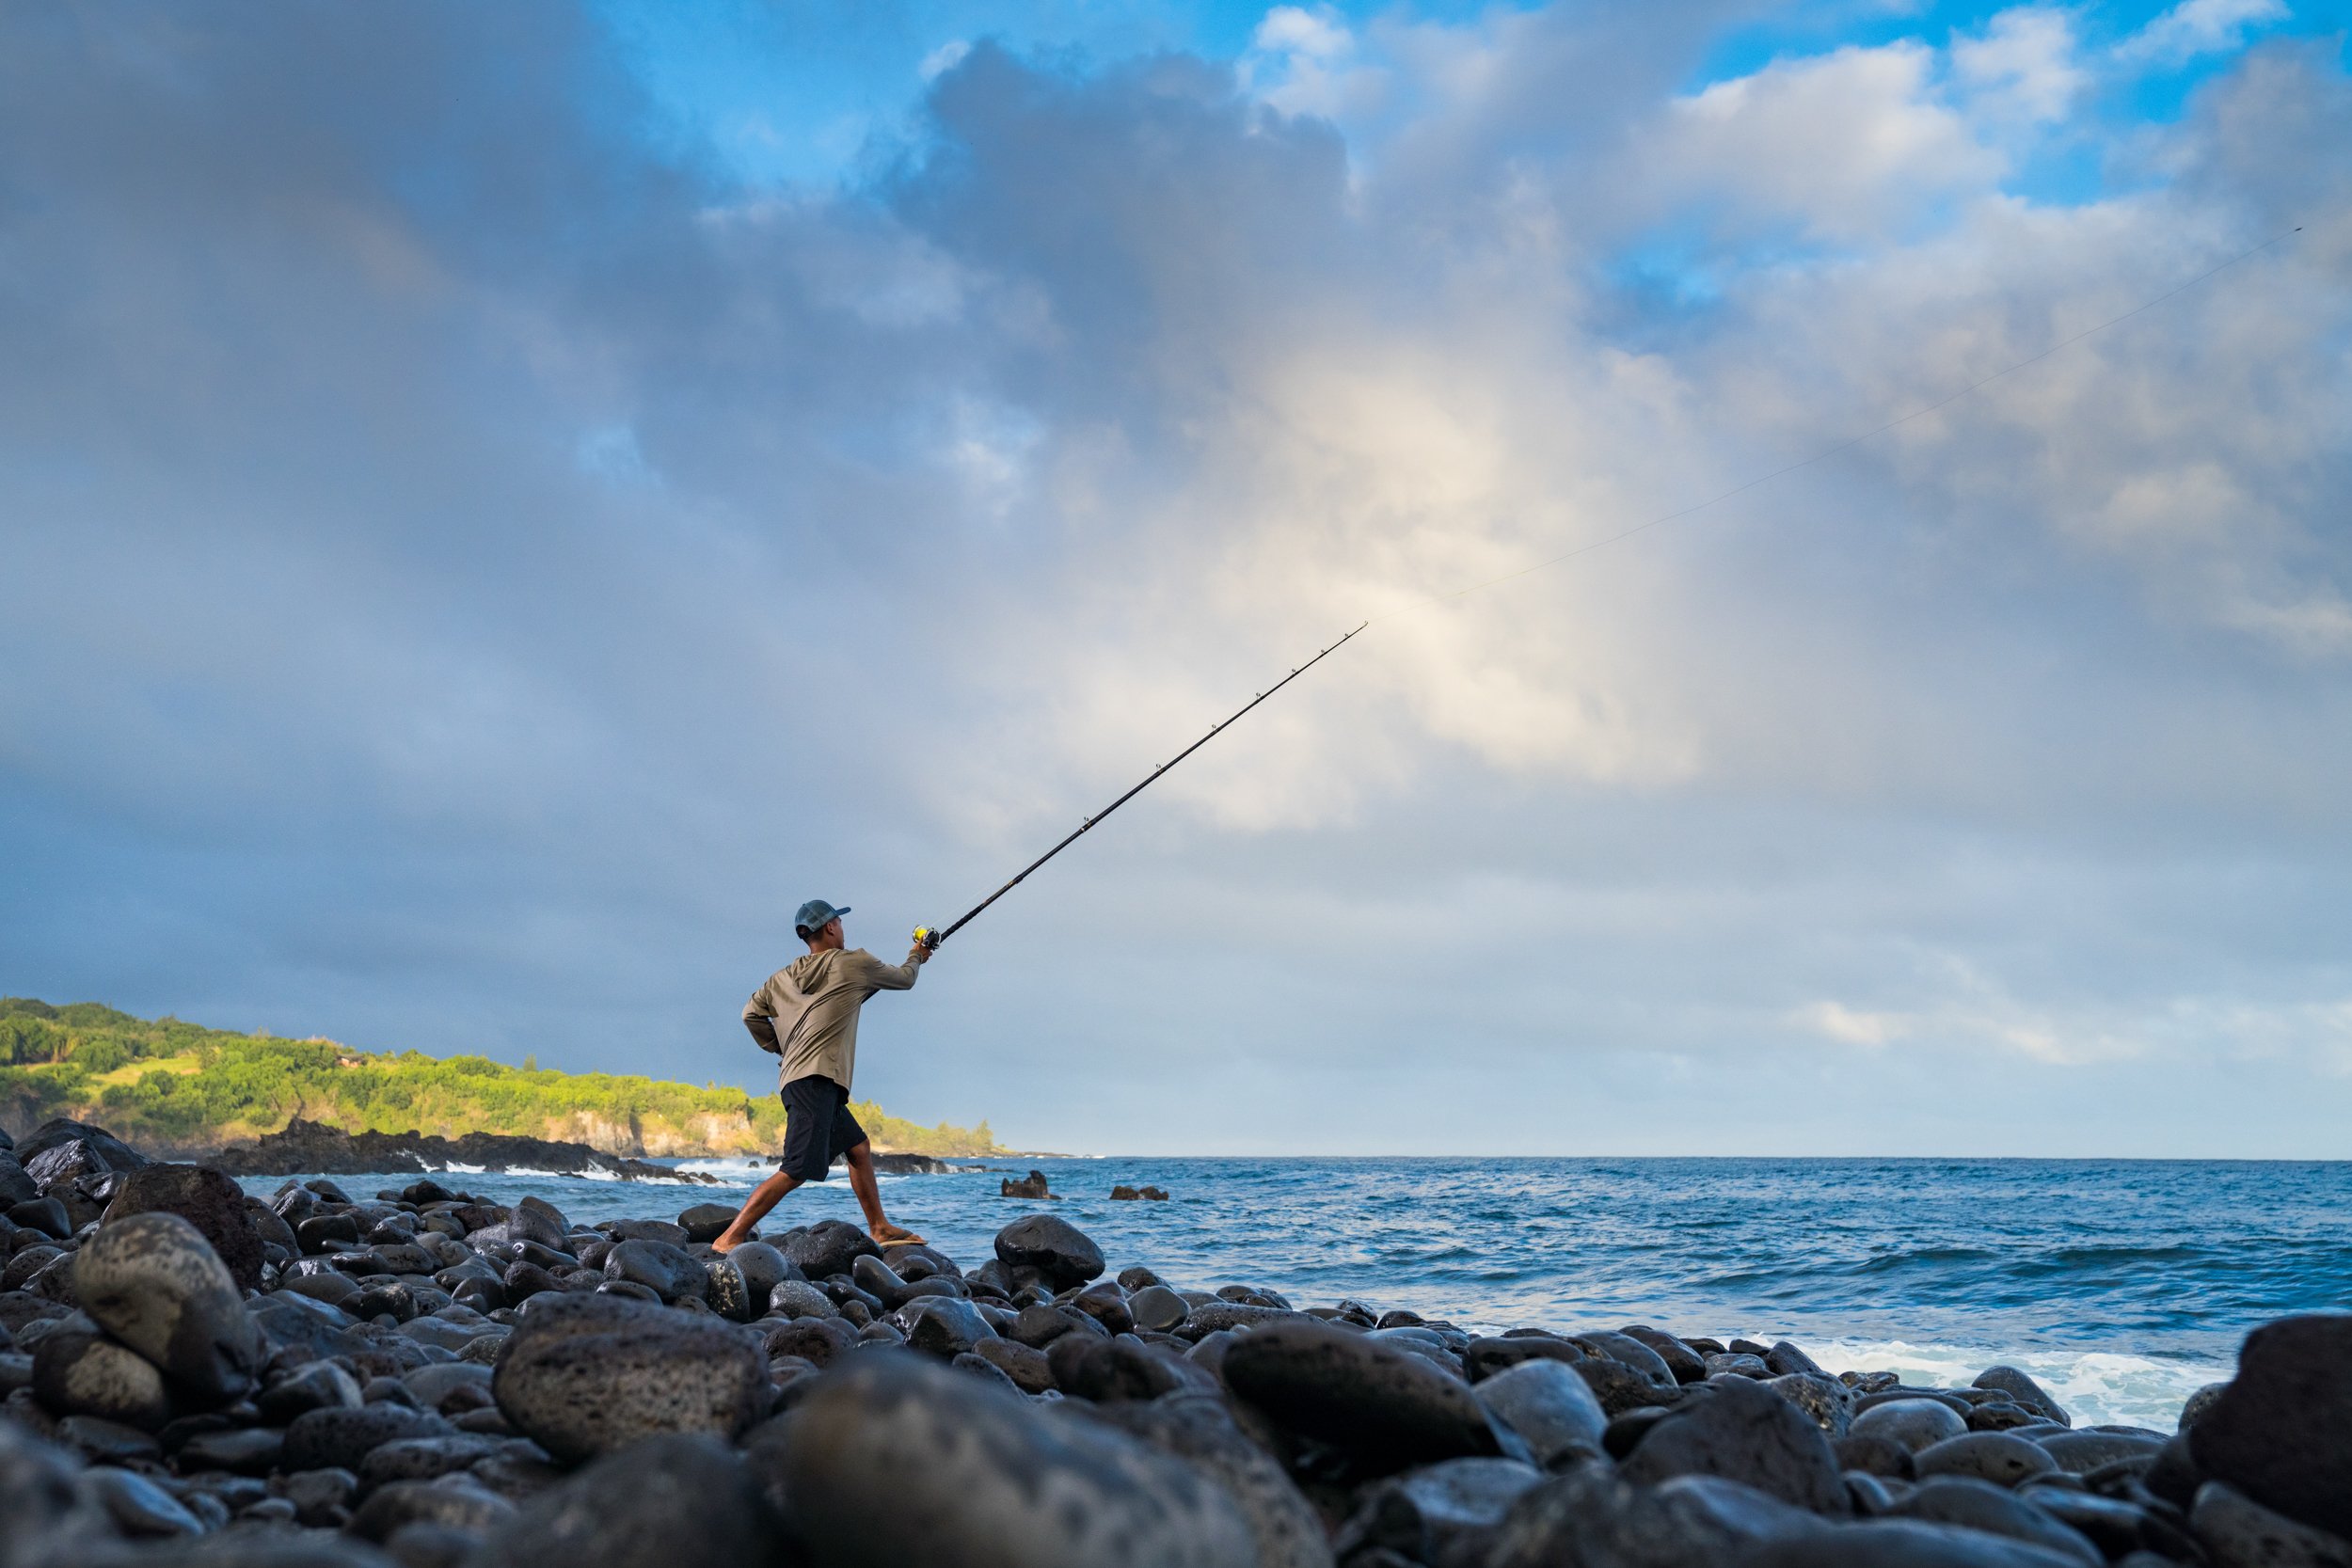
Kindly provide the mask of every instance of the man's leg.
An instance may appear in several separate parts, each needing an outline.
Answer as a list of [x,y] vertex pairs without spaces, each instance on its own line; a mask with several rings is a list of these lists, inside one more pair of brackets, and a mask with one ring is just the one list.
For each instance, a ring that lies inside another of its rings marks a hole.
[[[714,1251],[723,1254],[747,1240],[759,1220],[771,1211],[784,1196],[802,1183],[801,1179],[780,1169],[756,1187],[726,1229],[712,1243]],[[876,1203],[869,1207],[869,1213],[879,1212],[878,1193]]]
[[868,1222],[868,1233],[878,1242],[919,1243],[922,1239],[888,1221],[883,1210],[872,1164],[869,1141],[862,1139],[844,1152],[851,1188]]

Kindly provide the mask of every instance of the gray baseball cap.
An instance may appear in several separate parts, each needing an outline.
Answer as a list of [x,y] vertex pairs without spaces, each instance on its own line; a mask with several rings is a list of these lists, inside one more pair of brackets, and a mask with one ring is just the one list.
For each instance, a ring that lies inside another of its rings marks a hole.
[[837,908],[821,899],[812,899],[801,906],[795,916],[795,931],[818,932],[833,920],[851,912],[848,907]]

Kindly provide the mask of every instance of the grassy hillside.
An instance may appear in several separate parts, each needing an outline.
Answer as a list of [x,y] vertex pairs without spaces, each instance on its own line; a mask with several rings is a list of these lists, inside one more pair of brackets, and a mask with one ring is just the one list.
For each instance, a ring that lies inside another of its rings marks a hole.
[[[56,1006],[28,999],[0,998],[0,1122],[21,1130],[56,1115],[98,1121],[128,1139],[185,1148],[227,1144],[279,1130],[295,1115],[354,1132],[417,1132],[454,1137],[474,1131],[582,1142],[611,1153],[645,1156],[773,1152],[781,1144],[784,1112],[773,1096],[753,1098],[739,1089],[600,1073],[574,1074],[538,1069],[530,1058],[520,1069],[477,1056],[434,1058],[416,1052],[365,1053],[323,1038],[294,1040],[214,1030],[170,1018],[142,1020],[93,1002]],[[950,1156],[999,1153],[989,1128],[923,1127],[888,1115],[871,1101],[852,1105],[878,1149]]]

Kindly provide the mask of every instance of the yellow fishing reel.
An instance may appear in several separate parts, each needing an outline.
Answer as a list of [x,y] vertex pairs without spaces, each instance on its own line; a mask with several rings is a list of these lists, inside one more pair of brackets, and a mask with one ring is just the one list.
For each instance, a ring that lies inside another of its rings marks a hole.
[[943,939],[943,933],[933,927],[919,926],[913,932],[913,942],[928,950],[935,951]]

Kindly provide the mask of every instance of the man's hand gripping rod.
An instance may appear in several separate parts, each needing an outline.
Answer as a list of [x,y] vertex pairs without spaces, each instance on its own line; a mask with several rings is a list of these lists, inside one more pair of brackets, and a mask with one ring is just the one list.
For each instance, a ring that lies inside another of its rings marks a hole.
[[918,926],[914,934],[915,942],[934,950],[948,938],[1161,776],[1278,691],[1366,628],[1367,622],[1351,630],[1218,724],[1098,813],[1082,820],[1081,826],[945,929]]

